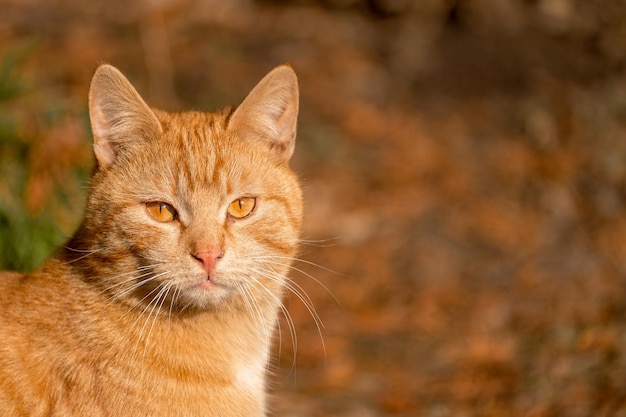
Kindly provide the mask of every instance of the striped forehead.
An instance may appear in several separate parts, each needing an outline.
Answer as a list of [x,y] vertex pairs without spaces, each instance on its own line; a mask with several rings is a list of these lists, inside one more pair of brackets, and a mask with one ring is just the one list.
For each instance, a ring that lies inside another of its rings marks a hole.
[[259,170],[263,171],[266,165],[250,143],[242,143],[226,130],[225,114],[183,113],[174,115],[164,123],[164,133],[160,143],[162,154],[167,155],[169,176],[169,189],[170,195],[176,196],[180,203],[194,205],[201,202],[207,203],[207,197],[214,201],[228,197],[234,192],[239,192],[242,187],[251,192],[259,189]]
[[187,190],[192,192],[198,189],[217,188],[222,189],[226,186],[222,168],[223,150],[219,138],[221,132],[215,132],[210,125],[194,125],[178,131],[174,138],[178,154],[175,159],[178,186],[179,190]]

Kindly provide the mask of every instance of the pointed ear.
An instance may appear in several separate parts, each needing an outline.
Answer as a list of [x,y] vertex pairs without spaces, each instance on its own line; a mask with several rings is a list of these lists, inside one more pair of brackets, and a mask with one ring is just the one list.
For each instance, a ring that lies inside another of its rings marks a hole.
[[288,161],[294,151],[299,100],[298,84],[296,75],[291,67],[284,65],[276,68],[269,73],[258,83],[234,112],[229,121],[229,129],[240,132],[245,137],[251,137],[257,140],[265,142],[270,149],[283,161]]
[[94,151],[99,168],[107,168],[115,161],[121,149],[130,144],[139,136],[144,137],[154,136],[162,131],[161,125],[154,113],[147,105],[123,74],[113,66],[104,64],[98,67],[92,79],[89,94],[89,111],[94,139]]

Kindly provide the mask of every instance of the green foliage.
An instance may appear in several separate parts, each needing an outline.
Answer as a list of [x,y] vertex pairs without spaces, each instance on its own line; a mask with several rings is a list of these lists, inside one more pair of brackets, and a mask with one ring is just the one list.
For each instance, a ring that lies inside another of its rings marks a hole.
[[[42,137],[56,122],[50,115],[69,111],[49,105],[55,101],[42,92],[26,68],[28,59],[33,49],[32,44],[16,48],[0,58],[0,269],[27,271],[34,269],[63,242],[76,224],[82,209],[83,193],[80,188],[87,174],[84,165],[79,164],[70,168],[59,169],[57,165],[54,172],[46,172],[48,164],[41,162],[41,153],[51,160],[56,155],[41,152]],[[43,178],[50,186],[42,192],[37,204],[28,203],[29,186],[37,178]],[[40,155],[38,163],[33,156],[38,145]]]

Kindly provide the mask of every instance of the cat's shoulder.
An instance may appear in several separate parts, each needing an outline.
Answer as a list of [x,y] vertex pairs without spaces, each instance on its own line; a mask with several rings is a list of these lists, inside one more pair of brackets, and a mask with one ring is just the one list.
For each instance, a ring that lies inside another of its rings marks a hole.
[[15,285],[25,278],[25,274],[13,271],[0,271],[0,291],[5,288]]
[[14,292],[20,285],[20,284],[28,275],[22,273],[11,271],[0,271],[0,300],[2,305],[0,305],[0,311],[6,305],[9,298],[11,298],[10,294]]

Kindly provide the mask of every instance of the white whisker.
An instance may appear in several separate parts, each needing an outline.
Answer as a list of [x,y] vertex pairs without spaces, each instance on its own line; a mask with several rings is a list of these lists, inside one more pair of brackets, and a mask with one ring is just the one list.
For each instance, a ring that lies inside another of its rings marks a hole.
[[[262,289],[276,302],[284,316],[288,325],[293,349],[292,371],[295,371],[296,367],[298,345],[297,340],[297,336],[295,324],[283,302],[264,285],[253,275],[247,275],[248,278],[252,279],[252,283],[258,285]],[[255,273],[255,275],[261,275],[267,277],[265,273],[259,271],[253,268],[245,268],[248,270]],[[280,334],[279,340],[282,348],[282,334]],[[268,279],[276,280],[275,279],[268,277]]]
[[173,307],[177,300],[178,295],[179,297],[180,288],[177,286],[171,285],[175,287],[174,288],[170,302],[169,310],[168,315],[168,322],[171,322],[172,314]]
[[284,256],[256,256],[252,258],[256,260],[261,260],[263,263],[284,266],[292,270],[299,272],[319,285],[329,294],[338,305],[342,305],[336,297],[330,290],[326,285],[312,275],[305,271],[295,266],[290,263],[270,261],[266,259],[274,259],[292,261],[296,261],[300,262],[317,267],[324,270],[336,274],[340,274],[336,272],[315,263],[297,258]]
[[[320,338],[325,355],[326,355],[326,352],[322,329],[324,328],[324,325],[312,302],[312,301],[308,295],[298,284],[291,280],[285,278],[284,284],[283,285],[301,301],[312,317],[317,328]],[[255,271],[269,279],[278,282],[282,282],[283,277],[272,271],[255,269]]]
[[[154,312],[154,316],[152,322],[147,334],[144,345],[143,359],[145,362],[145,357],[151,335],[155,324],[158,318],[158,311],[162,310],[163,305],[167,296],[173,285],[171,282],[166,282],[155,298],[156,301],[144,325],[144,329],[147,323],[150,319]],[[143,332],[143,327],[140,335],[140,339]],[[160,298],[160,302],[158,301]]]
[[79,253],[83,253],[85,254],[77,258],[71,260],[66,263],[73,263],[81,260],[98,252],[102,249],[86,250],[75,249],[68,246],[64,246],[64,248],[70,251],[76,252]]
[[[309,307],[315,313],[314,316],[320,318],[316,311],[314,307],[312,299],[310,297],[302,287],[296,282],[288,277],[284,277],[284,285],[291,291],[295,294],[299,295],[303,303]],[[277,274],[272,271],[266,271],[268,272],[272,272],[274,277],[278,279],[282,279],[282,275]]]
[[339,237],[335,237],[326,239],[316,240],[304,239],[300,239],[299,242],[304,245],[316,247],[321,248],[325,248],[332,247],[336,245],[335,243],[326,243],[328,242],[332,242],[341,240],[343,238],[338,236]]
[[[155,275],[147,279],[141,281],[128,288],[122,293],[111,297],[111,303],[117,298],[121,297],[137,289],[143,285],[160,277],[166,275],[170,273],[170,271],[166,271]],[[128,309],[128,310],[123,316],[130,314],[131,312],[154,294],[154,292],[164,283],[160,283],[153,289],[148,293],[135,305]],[[148,304],[148,306],[152,303],[152,299]],[[145,311],[140,314],[141,316]],[[137,322],[138,318],[133,325]]]
[[[143,374],[143,367],[151,333],[158,317],[158,313],[154,314],[158,307],[161,308],[169,290],[173,284],[165,282],[161,282],[140,301],[140,304],[142,302],[156,292],[157,293],[144,307],[130,327],[130,329],[134,329],[145,314],[148,313],[143,325],[140,330],[130,359],[131,363],[135,361],[139,345],[142,341],[143,334],[152,316],[154,315],[153,321],[148,332],[148,335],[144,341],[144,348],[140,374]],[[166,274],[170,272],[160,273],[159,276]]]
[[254,326],[260,330],[265,340],[271,340],[271,330],[267,327],[267,323],[263,319],[263,314],[260,306],[253,293],[245,285],[241,283],[237,283],[236,286],[240,291],[246,307],[250,312],[256,326]]
[[[142,286],[148,283],[161,276],[165,275],[169,273],[169,271],[163,272],[158,274],[154,274],[154,272],[150,271],[137,276],[134,276],[128,279],[108,287],[104,290],[100,292],[110,291],[116,287],[127,284],[131,282],[138,281],[124,289],[118,292],[114,292],[110,297],[110,303],[127,295],[136,290]],[[142,279],[144,277],[148,277],[150,278]]]
[[[131,277],[122,281],[116,283],[106,287],[100,293],[107,292],[117,287],[124,285],[128,283],[150,275],[154,272],[150,271],[146,272],[142,270],[136,269],[138,270],[128,272],[112,277],[101,280],[104,284],[105,282],[114,281],[126,276],[132,275]],[[145,272],[138,275],[133,275],[138,272]]]

